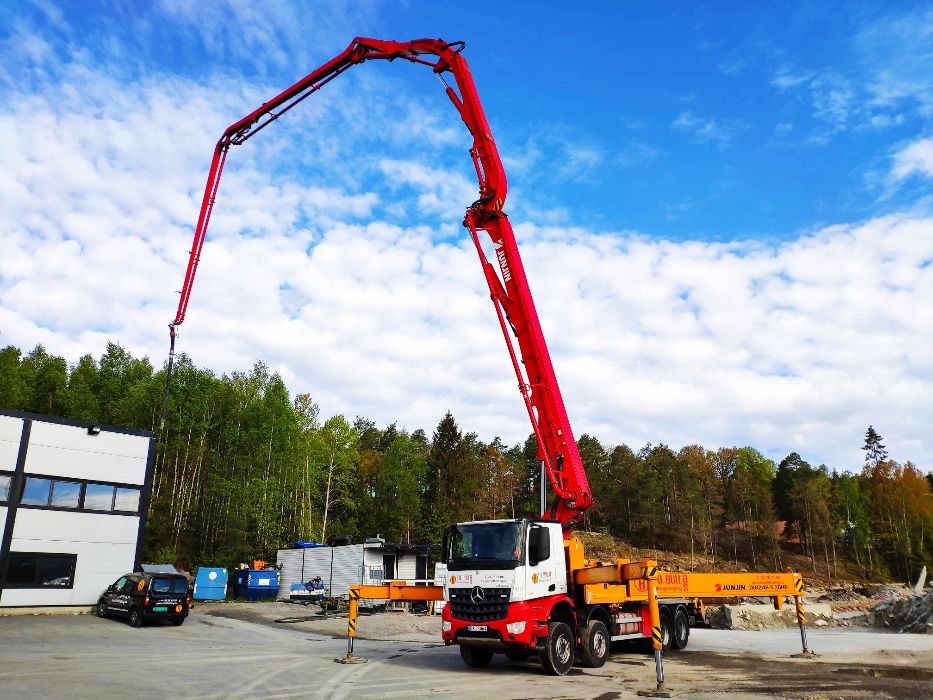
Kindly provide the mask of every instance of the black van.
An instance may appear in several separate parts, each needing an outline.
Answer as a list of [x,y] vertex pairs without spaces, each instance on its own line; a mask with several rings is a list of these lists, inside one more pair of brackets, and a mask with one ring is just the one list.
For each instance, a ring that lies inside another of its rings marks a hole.
[[156,620],[169,620],[174,626],[182,625],[188,614],[190,602],[188,582],[186,577],[179,574],[157,573],[130,573],[120,578],[102,594],[97,604],[96,613],[98,617],[116,616],[127,617],[132,627],[140,627],[145,622]]

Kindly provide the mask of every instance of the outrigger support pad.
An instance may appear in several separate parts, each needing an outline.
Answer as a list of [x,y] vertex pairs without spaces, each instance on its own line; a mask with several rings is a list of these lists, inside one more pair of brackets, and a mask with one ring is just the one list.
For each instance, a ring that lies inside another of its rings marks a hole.
[[654,653],[657,677],[657,687],[653,690],[641,690],[637,691],[637,695],[643,697],[672,698],[672,691],[666,688],[664,680],[662,653],[660,649],[655,649]]
[[347,652],[345,657],[339,657],[334,659],[335,662],[343,664],[359,664],[366,663],[367,659],[360,657],[354,656],[353,651],[353,636],[348,636],[348,645]]

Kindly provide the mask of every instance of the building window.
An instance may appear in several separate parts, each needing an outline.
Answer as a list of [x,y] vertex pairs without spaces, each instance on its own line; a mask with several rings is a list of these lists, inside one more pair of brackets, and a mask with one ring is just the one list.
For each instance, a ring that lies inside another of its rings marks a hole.
[[73,584],[77,555],[71,554],[10,552],[6,586],[12,588],[44,588],[67,589],[73,588]]
[[81,482],[54,481],[52,487],[51,506],[56,507],[78,509],[81,487]]
[[132,488],[117,487],[114,505],[114,511],[133,512],[137,512],[139,508],[140,494],[140,489]]
[[0,473],[0,503],[7,502],[9,501],[10,490],[12,481],[12,475]]
[[25,482],[25,485],[21,502],[24,505],[48,506],[51,488],[51,480],[37,477],[28,477]]
[[[137,487],[56,479],[34,476],[26,476],[21,505],[68,510],[82,510],[101,513],[137,514],[140,508],[141,490]],[[0,502],[2,502],[10,490],[11,477],[0,473]]]
[[85,492],[84,503],[84,510],[104,511],[109,512],[113,510],[114,493],[115,489],[114,485],[96,484],[87,484]]

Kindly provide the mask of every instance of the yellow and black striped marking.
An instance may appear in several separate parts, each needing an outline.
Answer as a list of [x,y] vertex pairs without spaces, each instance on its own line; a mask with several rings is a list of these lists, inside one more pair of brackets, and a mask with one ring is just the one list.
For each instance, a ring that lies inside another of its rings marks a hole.
[[663,644],[663,639],[660,626],[655,626],[657,627],[652,627],[652,635],[653,641],[659,644]]
[[795,591],[798,593],[803,593],[804,584],[803,579],[798,579],[795,583]]
[[349,621],[348,622],[348,633],[352,635],[353,634],[355,633],[356,625],[355,621],[351,620]]
[[360,591],[353,588],[350,588],[350,597],[354,599],[359,599],[360,597]]
[[658,571],[657,566],[653,566],[649,567],[644,567],[644,577],[647,578],[655,577]]

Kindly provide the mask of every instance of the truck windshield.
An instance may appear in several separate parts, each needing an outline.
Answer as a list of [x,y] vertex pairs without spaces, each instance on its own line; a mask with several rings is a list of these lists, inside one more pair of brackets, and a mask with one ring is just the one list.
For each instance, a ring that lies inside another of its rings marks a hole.
[[483,569],[514,569],[521,563],[523,551],[523,522],[512,522],[472,524],[460,524],[452,527],[449,541],[448,560],[448,570]]

